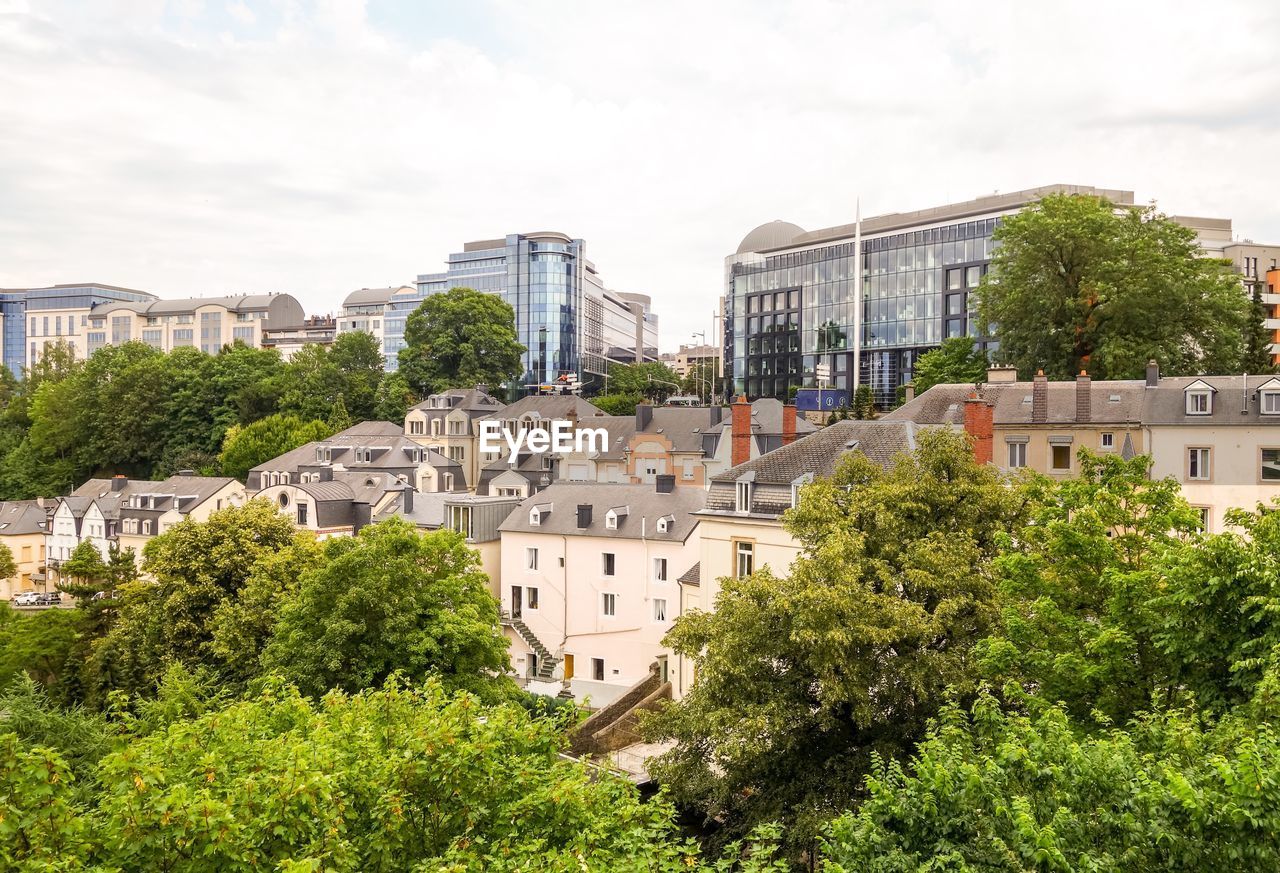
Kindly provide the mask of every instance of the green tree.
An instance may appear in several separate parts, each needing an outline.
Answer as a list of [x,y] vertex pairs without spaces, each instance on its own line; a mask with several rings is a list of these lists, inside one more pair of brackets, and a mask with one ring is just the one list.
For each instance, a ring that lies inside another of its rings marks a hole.
[[292,415],[277,414],[254,422],[244,427],[234,426],[227,431],[219,461],[224,475],[244,480],[252,468],[312,441],[325,439],[333,433],[325,422],[317,420],[307,421]]
[[278,377],[280,395],[278,408],[281,413],[293,415],[305,420],[326,420],[330,415],[334,405],[343,388],[342,372],[331,358],[326,347],[318,344],[307,344],[293,355],[289,362],[285,364]]
[[329,415],[326,423],[330,433],[339,433],[351,427],[354,423],[347,409],[343,394],[339,393]]
[[514,309],[497,295],[466,288],[453,288],[446,292],[428,296],[407,319],[405,329],[405,348],[399,352],[399,371],[412,389],[422,396],[450,388],[469,387],[480,383],[496,386],[520,377],[523,369],[522,356],[526,350],[517,338]]
[[498,605],[479,566],[478,554],[455,532],[443,530],[424,535],[405,520],[393,519],[363,528],[356,537],[331,539],[325,543],[325,565],[303,577],[296,595],[282,605],[274,635],[263,658],[266,668],[280,672],[306,693],[319,696],[332,687],[352,691],[379,685],[395,671],[417,682],[428,676],[438,676],[447,688],[500,696],[509,689],[507,643],[499,625]]
[[74,665],[68,661],[79,630],[80,617],[75,610],[49,608],[27,615],[15,614],[6,602],[0,605],[0,689],[24,674],[39,683],[56,699],[67,702],[72,692]]
[[912,374],[917,396],[936,384],[975,384],[985,381],[988,361],[985,351],[977,348],[973,339],[968,337],[954,337],[943,340],[939,348],[925,353],[916,361]]
[[7,580],[14,578],[17,574],[18,570],[17,564],[11,550],[7,545],[0,543],[0,579]]
[[1266,374],[1275,372],[1276,368],[1272,361],[1273,331],[1265,327],[1265,320],[1270,317],[1269,308],[1263,301],[1264,285],[1256,282],[1252,288],[1250,299],[1251,311],[1249,315],[1247,332],[1245,338],[1245,349],[1242,356],[1241,369],[1247,374]]
[[1195,232],[1156,212],[1154,207],[1120,209],[1103,198],[1079,195],[1051,195],[1016,215],[1003,218],[994,235],[998,245],[979,293],[981,322],[995,325],[1000,359],[1016,366],[1025,377],[1042,368],[1050,378],[1067,379],[1084,370],[1101,379],[1142,378],[1147,360],[1155,359],[1166,373],[1238,372],[1254,312],[1228,262],[1201,257]]
[[732,835],[769,820],[793,822],[795,840],[811,840],[824,820],[853,801],[875,753],[894,758],[905,756],[949,694],[972,693],[977,679],[972,648],[994,628],[999,612],[991,561],[1008,532],[1020,529],[1026,497],[989,467],[978,467],[963,436],[938,430],[920,435],[919,451],[884,470],[860,452],[851,453],[832,477],[803,486],[798,507],[785,515],[785,526],[801,544],[801,553],[784,578],[763,567],[747,578],[722,578],[714,612],[688,612],[677,620],[665,643],[695,664],[698,680],[682,700],[662,711],[650,725],[651,737],[675,740],[675,748],[650,765],[660,783],[671,787],[675,799],[723,822]]
[[183,521],[146,543],[142,570],[151,580],[121,586],[116,619],[108,634],[93,647],[93,672],[101,692],[112,687],[144,694],[152,694],[165,664],[176,662],[231,678],[244,675],[245,664],[225,662],[214,639],[219,626],[215,621],[226,601],[239,598],[260,561],[280,552],[291,554],[297,540],[307,535],[295,532],[290,520],[265,501],[258,500],[216,512],[206,522]]
[[59,590],[72,595],[76,600],[76,607],[80,617],[77,637],[68,656],[68,663],[73,666],[74,676],[68,674],[67,681],[75,697],[91,707],[100,708],[106,703],[100,692],[105,688],[114,687],[114,664],[101,664],[93,658],[94,647],[110,632],[117,610],[116,591],[137,578],[136,556],[132,548],[121,550],[115,543],[110,546],[107,560],[103,560],[96,546],[86,539],[80,543],[60,568]]
[[648,362],[629,364],[611,362],[607,365],[608,371],[607,387],[610,394],[639,395],[649,402],[661,404],[670,396],[680,392],[680,377],[662,362]]
[[416,398],[406,379],[398,372],[386,373],[379,382],[374,412],[374,419],[384,421],[403,422],[409,408],[417,402]]
[[1097,456],[1081,452],[1079,477],[1051,484],[1034,480],[1039,500],[1032,522],[1009,541],[995,564],[1003,601],[1001,632],[978,646],[984,673],[1008,693],[1033,694],[1047,704],[1064,702],[1068,712],[1085,724],[1096,710],[1119,724],[1150,705],[1153,693],[1172,691],[1166,657],[1157,649],[1143,617],[1148,601],[1158,593],[1159,578],[1154,572],[1163,553],[1191,534],[1198,521],[1172,479],[1152,481],[1147,475],[1149,459],[1140,457],[1127,461],[1113,455]]
[[597,396],[591,400],[592,404],[609,415],[624,416],[631,416],[635,414],[637,406],[645,402],[645,398],[638,394],[608,394]]
[[[717,374],[717,363],[713,361],[698,360],[690,364],[685,376],[681,380],[681,393],[699,397],[704,402],[710,404],[712,396],[719,392],[719,378]],[[790,399],[794,399],[793,393]]]
[[948,707],[914,757],[909,770],[898,762],[878,760],[867,784],[869,800],[831,826],[824,845],[828,873],[905,873],[925,870],[1040,871],[1180,871],[1276,869],[1280,864],[1280,739],[1269,724],[1235,723],[1208,731],[1194,715],[1177,712],[1141,718],[1124,731],[1111,729],[1098,736],[1082,737],[1062,710],[1052,709],[1032,717],[1004,712],[992,695],[981,695],[968,716],[957,706]]
[[341,377],[341,394],[355,421],[374,419],[379,399],[378,391],[384,375],[385,358],[377,340],[373,335],[362,331],[348,331],[339,335],[329,351],[329,359],[337,368]]
[[875,405],[872,390],[869,385],[859,385],[855,391],[853,402],[852,417],[859,420],[868,420],[875,417]]

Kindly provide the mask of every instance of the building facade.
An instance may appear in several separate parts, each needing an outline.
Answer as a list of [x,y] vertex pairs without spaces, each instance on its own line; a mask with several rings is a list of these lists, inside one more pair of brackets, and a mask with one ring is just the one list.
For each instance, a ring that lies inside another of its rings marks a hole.
[[193,347],[214,355],[225,346],[237,342],[256,348],[262,347],[264,333],[282,327],[294,327],[304,324],[305,315],[299,302],[289,294],[248,294],[221,297],[157,300],[145,303],[115,303],[96,306],[88,313],[84,357],[104,346],[139,341],[161,351],[168,352],[181,347]]
[[283,360],[288,361],[306,345],[332,346],[336,338],[337,320],[331,316],[323,315],[306,317],[300,325],[293,325],[264,327],[261,334],[261,344],[263,348],[277,350]]
[[647,296],[607,290],[593,263],[586,256],[586,242],[555,232],[541,232],[465,243],[463,251],[449,255],[446,272],[418,275],[416,292],[393,294],[386,305],[383,327],[387,369],[395,369],[404,343],[405,319],[428,296],[462,286],[500,295],[514,310],[519,341],[525,346],[523,384],[530,385],[547,384],[566,373],[577,373],[584,384],[603,377],[607,361],[631,362],[657,360],[658,322]]
[[346,297],[337,320],[337,333],[360,331],[372,334],[380,348],[385,348],[385,320],[393,299],[398,298],[411,298],[416,295],[416,287],[408,285],[379,288],[364,288],[353,292]]
[[[819,367],[830,371],[825,386],[853,392],[856,382],[872,387],[878,406],[892,406],[899,386],[908,383],[917,357],[951,337],[970,336],[983,348],[994,348],[986,327],[974,318],[976,288],[988,269],[994,247],[992,234],[1000,221],[1048,195],[1061,193],[1103,196],[1118,206],[1134,206],[1134,192],[1081,186],[1053,185],[912,212],[875,216],[850,224],[808,232],[789,222],[775,221],[753,229],[725,263],[725,368],[735,394],[787,398],[791,389],[819,387]],[[1240,274],[1247,293],[1264,292],[1266,270],[1276,264],[1280,248],[1234,239],[1230,219],[1170,216],[1195,231],[1204,255],[1229,260]],[[1280,318],[1271,325],[1280,331]]]
[[0,354],[5,364],[15,376],[21,376],[23,370],[38,361],[47,345],[65,341],[80,359],[87,355],[89,314],[98,307],[121,303],[144,304],[157,300],[156,296],[148,292],[97,283],[73,283],[28,289],[0,289],[0,318],[4,322],[0,334]]

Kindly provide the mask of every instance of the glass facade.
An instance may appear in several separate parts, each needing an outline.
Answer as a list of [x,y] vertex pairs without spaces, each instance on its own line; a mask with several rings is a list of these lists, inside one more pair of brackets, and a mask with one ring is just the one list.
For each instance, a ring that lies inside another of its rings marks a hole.
[[416,293],[393,294],[383,321],[384,350],[388,369],[394,369],[404,342],[405,321],[410,313],[428,296],[461,286],[499,295],[515,310],[518,339],[525,346],[523,383],[551,382],[564,373],[575,372],[584,383],[603,375],[607,359],[635,361],[637,344],[645,360],[657,360],[657,318],[640,295],[617,295],[606,290],[593,264],[585,256],[585,242],[559,234],[510,234],[503,239],[468,244],[463,252],[449,255],[446,272],[418,276]]
[[[730,259],[726,278],[725,361],[736,394],[787,399],[795,387],[817,387],[816,370],[821,363],[830,367],[832,387],[853,391],[855,315],[855,242],[852,236],[825,244],[761,254],[745,253]],[[861,383],[872,386],[878,405],[892,405],[898,386],[910,380],[915,359],[950,336],[971,335],[987,347],[986,332],[971,316],[975,302],[972,292],[986,271],[993,249],[992,235],[999,217],[995,216],[862,236]]]
[[[119,302],[151,302],[157,298],[149,293],[101,285],[62,285],[33,289],[14,289],[0,291],[0,319],[4,320],[0,336],[3,340],[3,364],[17,377],[34,360],[44,342],[55,342],[59,336],[70,336],[74,334],[76,323],[72,314],[53,315],[51,326],[49,317],[42,314],[39,318],[28,313],[61,310],[88,310],[97,305]],[[81,314],[79,327],[84,327],[85,317]]]

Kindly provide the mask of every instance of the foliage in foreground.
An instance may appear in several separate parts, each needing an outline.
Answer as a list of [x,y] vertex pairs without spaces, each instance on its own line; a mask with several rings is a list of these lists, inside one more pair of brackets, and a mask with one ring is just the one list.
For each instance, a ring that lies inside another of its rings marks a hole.
[[911,871],[1085,871],[1111,873],[1139,870],[1191,871],[1276,869],[1280,862],[1280,738],[1270,725],[1230,721],[1209,730],[1192,715],[1177,711],[1142,718],[1125,730],[1111,729],[1099,736],[1081,737],[1063,710],[1050,709],[1033,718],[1006,713],[991,695],[981,695],[969,714],[952,705],[914,755],[909,769],[896,762],[879,761],[867,785],[871,796],[857,811],[834,822],[823,845],[829,873],[907,873]]
[[[270,682],[254,697],[135,736],[97,763],[90,800],[77,795],[74,775],[62,755],[47,747],[22,745],[15,734],[0,735],[0,862],[14,871],[103,869],[208,871],[597,870],[707,870],[696,847],[673,833],[671,808],[662,801],[643,803],[627,782],[560,759],[561,725],[532,718],[515,704],[486,708],[470,695],[449,696],[436,681],[414,690],[395,683],[351,696],[335,691],[316,704],[283,683]],[[755,871],[786,869],[772,859],[776,829],[760,832],[758,845],[712,869]]]

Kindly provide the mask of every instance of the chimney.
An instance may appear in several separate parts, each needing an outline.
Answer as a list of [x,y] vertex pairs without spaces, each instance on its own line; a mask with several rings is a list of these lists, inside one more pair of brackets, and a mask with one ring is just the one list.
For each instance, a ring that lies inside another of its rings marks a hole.
[[709,407],[710,416],[709,421],[709,426],[712,427],[719,425],[723,419],[723,407],[719,405],[713,405]]
[[672,493],[675,486],[675,478],[674,474],[660,474],[655,477],[656,493]]
[[1154,360],[1148,360],[1146,367],[1146,379],[1145,383],[1146,387],[1153,388],[1158,386],[1159,380],[1159,368],[1158,363]]
[[964,429],[971,439],[975,461],[980,465],[990,464],[993,459],[993,406],[973,392],[964,404]]
[[577,507],[577,529],[582,530],[591,526],[593,508],[591,504],[579,504]]
[[731,465],[736,466],[750,460],[751,433],[751,407],[744,395],[740,395],[733,404],[731,410],[731,428],[732,442]]
[[320,482],[328,482],[333,480],[333,471],[332,467],[324,466],[318,472]]
[[1047,423],[1048,381],[1043,370],[1039,370],[1033,380],[1032,395],[1032,423]]
[[118,492],[123,490],[128,484],[128,478],[123,475],[115,475],[111,481],[111,488],[112,492]]
[[909,382],[904,384],[904,403],[908,403],[914,400],[915,396],[915,391],[914,382]]
[[1091,379],[1085,370],[1081,370],[1076,380],[1076,411],[1075,418],[1076,422],[1091,422]]
[[636,432],[644,432],[652,422],[653,414],[653,406],[647,403],[637,404],[636,411]]
[[791,403],[783,405],[782,416],[782,445],[788,445],[794,442],[796,438],[797,412],[795,405]]
[[412,515],[414,507],[414,496],[415,492],[412,487],[406,486],[402,492],[402,510],[407,515]]
[[1000,383],[1011,383],[1017,381],[1017,371],[1015,367],[998,365],[987,368],[987,384]]

